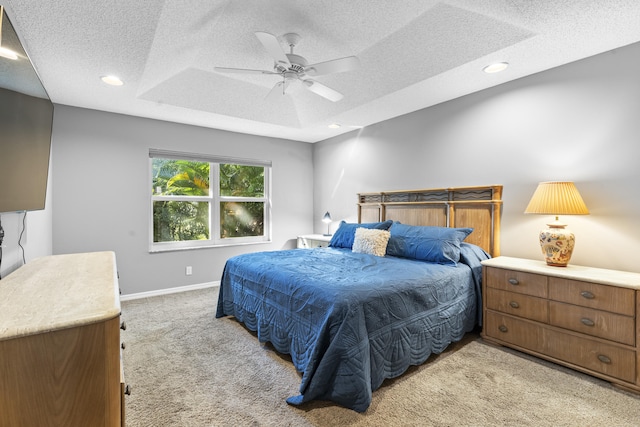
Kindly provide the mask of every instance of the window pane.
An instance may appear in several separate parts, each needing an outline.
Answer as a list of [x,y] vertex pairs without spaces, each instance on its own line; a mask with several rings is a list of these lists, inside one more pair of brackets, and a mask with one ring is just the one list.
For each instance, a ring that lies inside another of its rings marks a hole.
[[220,195],[225,196],[250,197],[264,197],[264,167],[256,166],[251,166],[232,164],[220,164]]
[[153,224],[154,242],[168,242],[198,240],[205,240],[210,238],[209,227],[209,202],[160,201],[155,201],[153,204]]
[[221,238],[260,236],[264,235],[264,202],[222,202],[220,205],[220,223],[221,227],[220,234]]
[[152,161],[153,174],[152,187],[152,194],[159,195],[165,195],[209,196],[209,178],[210,164],[207,162],[153,158]]

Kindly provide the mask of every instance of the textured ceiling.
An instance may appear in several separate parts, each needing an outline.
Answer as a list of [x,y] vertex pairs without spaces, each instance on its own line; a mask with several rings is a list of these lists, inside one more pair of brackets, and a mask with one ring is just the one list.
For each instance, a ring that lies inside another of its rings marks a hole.
[[[184,0],[91,1],[83,0],[4,0],[7,12],[51,99],[56,103],[260,135],[314,142],[560,65],[640,41],[640,2],[636,0],[348,0]],[[256,37],[256,30],[280,36],[293,31],[303,37],[293,51],[313,64],[355,54],[361,63],[357,70],[315,77],[317,81],[344,94],[343,100],[333,103],[307,90],[300,84],[290,86],[286,95],[264,99],[279,77],[257,74],[222,74],[214,71],[214,66],[270,70],[274,61]],[[483,74],[482,67],[498,61],[510,62],[510,67],[500,74]],[[111,88],[100,81],[100,75],[117,74],[126,84]],[[326,127],[335,121],[343,126],[337,130]]]

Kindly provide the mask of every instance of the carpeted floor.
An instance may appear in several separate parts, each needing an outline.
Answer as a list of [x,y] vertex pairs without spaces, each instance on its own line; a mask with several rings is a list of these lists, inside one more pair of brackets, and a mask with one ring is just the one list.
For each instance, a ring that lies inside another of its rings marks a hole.
[[361,414],[327,402],[313,402],[300,408],[286,405],[285,398],[297,394],[300,378],[287,356],[276,352],[267,344],[260,343],[255,336],[232,318],[214,319],[218,287],[199,290],[122,302],[122,313],[128,327],[121,335],[126,344],[123,354],[126,381],[132,388],[132,394],[126,398],[126,419],[129,426],[412,426],[640,426],[640,396],[619,390],[605,382],[511,350],[488,345],[476,334],[470,334],[440,355],[431,357],[425,364],[411,369],[398,378],[386,381],[374,394],[371,408]]

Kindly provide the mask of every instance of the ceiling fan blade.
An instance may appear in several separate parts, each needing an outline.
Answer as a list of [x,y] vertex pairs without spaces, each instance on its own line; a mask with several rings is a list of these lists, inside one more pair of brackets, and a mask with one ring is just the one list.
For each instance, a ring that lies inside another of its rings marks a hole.
[[353,56],[346,57],[310,65],[305,67],[305,72],[312,76],[342,72],[353,70],[359,66],[359,61],[357,57]]
[[318,82],[313,80],[307,79],[308,80],[303,80],[304,86],[311,91],[331,101],[336,102],[343,98],[342,94]]
[[246,69],[234,68],[218,67],[214,67],[214,70],[218,72],[225,73],[231,73],[254,74],[280,74],[273,71],[260,70]]
[[255,32],[256,36],[263,45],[267,51],[274,59],[276,63],[281,64],[287,66],[287,67],[291,65],[289,60],[282,48],[277,38],[273,35],[269,33],[263,32]]
[[280,96],[284,95],[286,90],[290,83],[290,80],[286,80],[278,82],[277,82],[266,96],[264,100],[274,100]]

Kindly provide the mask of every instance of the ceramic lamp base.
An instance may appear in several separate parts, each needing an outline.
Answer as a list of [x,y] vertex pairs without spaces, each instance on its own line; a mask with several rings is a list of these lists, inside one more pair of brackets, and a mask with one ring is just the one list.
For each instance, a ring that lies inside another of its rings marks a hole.
[[548,228],[541,231],[539,236],[541,248],[547,264],[551,266],[565,267],[569,263],[575,244],[575,237],[572,232],[564,228],[566,225],[558,224],[548,224]]

